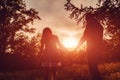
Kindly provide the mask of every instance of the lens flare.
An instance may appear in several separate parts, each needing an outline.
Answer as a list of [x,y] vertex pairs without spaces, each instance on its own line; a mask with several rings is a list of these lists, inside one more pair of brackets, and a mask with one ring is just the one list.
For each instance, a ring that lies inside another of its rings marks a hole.
[[75,48],[77,46],[78,42],[75,38],[68,38],[63,41],[63,45],[67,48]]

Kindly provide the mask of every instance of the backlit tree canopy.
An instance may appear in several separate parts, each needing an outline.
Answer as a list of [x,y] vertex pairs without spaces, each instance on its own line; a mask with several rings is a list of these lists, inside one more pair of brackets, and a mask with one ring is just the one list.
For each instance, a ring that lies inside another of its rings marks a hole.
[[29,26],[27,26],[27,24],[33,22],[35,18],[36,19],[40,19],[39,15],[38,17],[38,12],[34,9],[32,8],[28,10],[26,9],[26,5],[24,0],[0,0],[0,54],[4,54],[7,47],[12,47],[12,44],[14,44],[14,40],[15,38],[16,32],[22,30],[20,31],[29,32],[33,32],[34,30],[33,28],[29,28]]
[[72,4],[70,0],[67,0],[67,3],[65,5],[65,10],[66,10],[71,12],[70,17],[71,18],[73,18],[77,20],[77,23],[81,23],[79,22],[84,19],[84,16],[88,13],[93,13],[97,18],[101,23],[102,21],[102,23],[105,27],[106,32],[107,30],[107,35],[108,33],[110,37],[111,36],[113,40],[118,40],[117,42],[120,42],[119,39],[120,39],[120,0],[98,0],[98,4],[97,2],[96,7],[88,6],[83,6],[83,4],[81,4],[81,7],[77,7],[73,4]]

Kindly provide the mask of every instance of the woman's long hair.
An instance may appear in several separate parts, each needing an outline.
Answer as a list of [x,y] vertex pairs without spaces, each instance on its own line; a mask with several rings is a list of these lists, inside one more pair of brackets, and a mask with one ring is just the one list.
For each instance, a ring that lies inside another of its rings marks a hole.
[[43,29],[42,35],[42,39],[46,39],[50,37],[52,34],[52,30],[48,27],[47,27]]

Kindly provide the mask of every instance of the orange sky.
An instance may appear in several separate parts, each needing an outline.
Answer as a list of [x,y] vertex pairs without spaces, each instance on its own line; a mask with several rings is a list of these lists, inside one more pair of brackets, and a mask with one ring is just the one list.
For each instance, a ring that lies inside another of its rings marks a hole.
[[[65,11],[64,9],[64,5],[66,2],[66,0],[25,0],[27,4],[27,8],[35,8],[38,12],[39,10],[39,14],[42,20],[40,21],[35,21],[34,25],[31,26],[33,26],[38,29],[36,30],[41,33],[44,27],[50,27],[53,31],[53,33],[57,34],[59,36],[60,40],[64,40],[65,38],[72,37],[77,38],[75,39],[79,40],[82,34],[83,30],[80,25],[77,25],[75,20],[72,20],[68,18],[69,16],[69,12]],[[92,6],[96,4],[97,0],[71,0],[72,3],[79,7],[81,3],[85,5],[90,5]]]

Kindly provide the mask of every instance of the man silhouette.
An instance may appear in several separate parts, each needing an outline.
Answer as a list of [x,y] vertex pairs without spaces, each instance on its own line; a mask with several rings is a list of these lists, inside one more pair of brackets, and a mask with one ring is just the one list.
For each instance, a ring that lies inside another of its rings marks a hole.
[[80,40],[78,47],[86,41],[87,45],[87,56],[89,69],[92,77],[92,80],[102,80],[100,73],[97,66],[99,63],[101,59],[101,51],[103,36],[103,27],[101,25],[96,19],[94,15],[95,14],[88,13],[88,15],[87,13],[85,17],[86,23],[86,27],[83,35],[81,39]]

